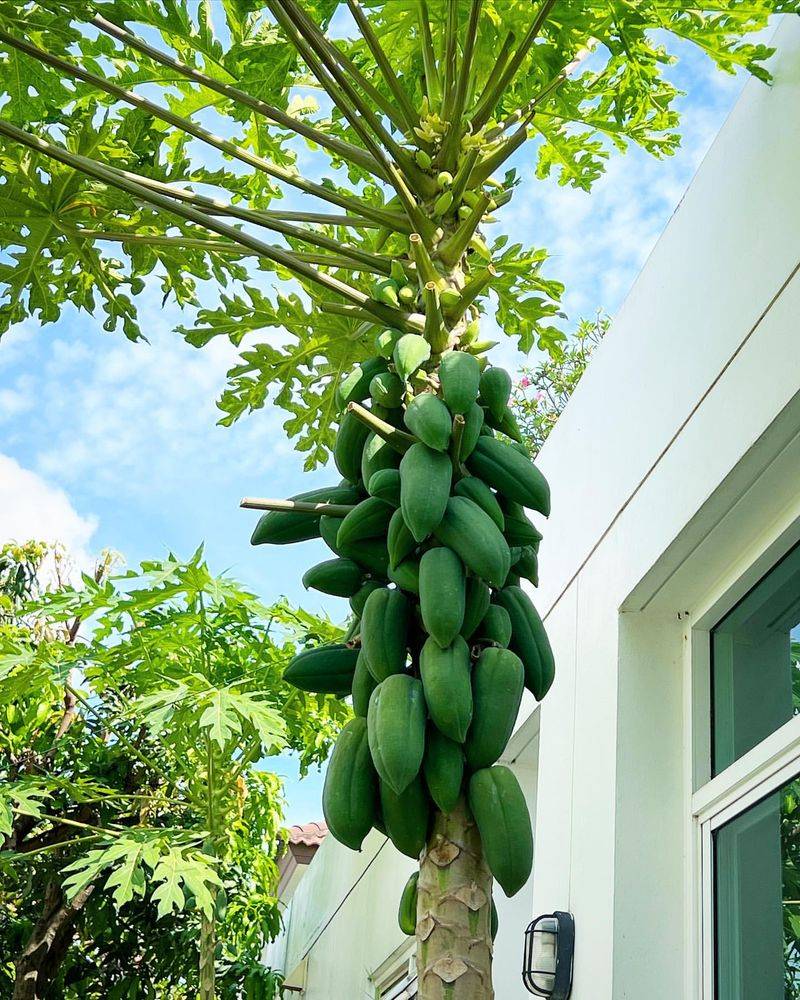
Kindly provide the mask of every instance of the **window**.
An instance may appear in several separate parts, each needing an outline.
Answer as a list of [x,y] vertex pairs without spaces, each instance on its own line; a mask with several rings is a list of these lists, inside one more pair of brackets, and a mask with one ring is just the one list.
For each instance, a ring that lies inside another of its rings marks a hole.
[[800,994],[800,784],[794,779],[721,827],[714,835],[717,993],[719,1000],[754,998],[796,1000]]
[[797,546],[769,573],[711,630],[712,721],[712,774],[718,774],[798,713],[800,691],[800,546]]
[[417,976],[406,968],[399,975],[391,984],[382,988],[379,994],[380,1000],[416,1000],[418,995],[417,990]]
[[800,666],[800,544],[780,560],[753,588],[704,635],[709,648],[711,779],[694,793],[693,812],[700,829],[700,868],[702,876],[703,1000],[800,1000]]

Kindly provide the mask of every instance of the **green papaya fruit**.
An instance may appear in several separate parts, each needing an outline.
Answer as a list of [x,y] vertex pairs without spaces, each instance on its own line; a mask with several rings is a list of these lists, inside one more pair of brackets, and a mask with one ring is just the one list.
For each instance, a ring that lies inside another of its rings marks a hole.
[[503,531],[509,545],[521,547],[530,546],[537,548],[542,538],[541,534],[528,518],[523,506],[515,502],[503,501],[504,517]]
[[398,285],[396,281],[389,277],[384,277],[375,280],[372,284],[372,297],[377,301],[394,308],[399,308],[398,289]]
[[504,531],[505,523],[504,513],[491,489],[480,479],[474,476],[467,476],[457,483],[454,490],[454,495],[467,497],[484,510],[494,522],[500,530]]
[[366,440],[370,432],[368,427],[351,412],[347,411],[342,416],[334,444],[333,455],[336,466],[341,475],[348,481],[355,484],[359,480],[363,448]]
[[515,895],[526,883],[531,873],[533,856],[533,838],[529,813],[523,793],[514,774],[504,766],[496,765],[475,772],[470,779],[468,795],[469,805],[480,834],[486,862],[493,876],[509,897]]
[[405,389],[405,383],[393,372],[381,372],[374,376],[370,383],[370,394],[375,403],[390,409],[396,408],[401,405]]
[[353,709],[356,716],[366,718],[368,710],[369,699],[377,684],[369,670],[363,648],[360,648],[357,659],[351,689]]
[[399,796],[384,782],[379,782],[381,814],[387,836],[401,853],[413,859],[418,859],[426,844],[430,812],[430,801],[421,778],[417,776]]
[[400,473],[398,468],[385,468],[374,473],[367,484],[367,490],[370,495],[385,501],[395,507],[399,507],[400,501]]
[[375,679],[380,682],[392,675],[401,673],[405,668],[407,656],[408,601],[400,591],[383,588],[368,595],[361,620],[361,639],[369,669]]
[[291,660],[284,673],[284,679],[295,687],[308,692],[344,696],[350,692],[357,659],[358,651],[344,644],[330,644],[305,650],[298,654]]
[[452,464],[447,455],[433,450],[420,442],[411,446],[400,462],[401,484],[401,508],[405,522],[415,539],[420,543],[438,526],[444,514],[448,501],[452,478]]
[[382,587],[380,582],[373,580],[366,580],[359,589],[350,599],[350,606],[353,613],[356,617],[361,618],[366,600],[373,591]]
[[390,424],[393,427],[402,430],[404,425],[403,420],[403,408],[399,406],[391,408],[385,407],[377,403],[372,404],[371,411],[375,416]]
[[401,931],[408,936],[412,936],[416,934],[417,907],[419,871],[414,871],[407,882],[402,893],[398,911],[398,921]]
[[392,358],[395,345],[402,335],[400,331],[392,329],[384,329],[375,337],[375,347],[379,356],[388,360]]
[[442,546],[427,550],[420,559],[419,587],[421,615],[426,630],[442,648],[449,646],[458,634],[463,624],[465,608],[465,576],[463,563],[452,549]]
[[484,412],[481,406],[475,402],[464,415],[465,423],[463,429],[459,456],[461,461],[465,461],[473,451],[481,433],[484,423]]
[[443,649],[432,637],[427,639],[423,646],[419,657],[421,678],[428,711],[436,727],[446,736],[458,743],[464,743],[472,718],[472,691],[469,647],[461,636],[457,636],[451,645]]
[[531,508],[547,516],[550,511],[550,496],[548,482],[531,461],[515,449],[494,438],[481,436],[467,464],[470,471],[481,478],[490,486],[509,499]]
[[446,451],[449,445],[452,428],[452,418],[448,409],[442,400],[432,393],[424,392],[414,398],[406,409],[404,418],[407,429],[429,447],[437,451]]
[[405,334],[396,343],[393,353],[393,359],[397,375],[406,382],[430,357],[431,349],[430,345],[424,337],[417,334]]
[[451,351],[442,355],[439,372],[442,395],[450,411],[455,414],[466,414],[476,401],[479,389],[480,373],[480,366],[476,358],[462,351]]
[[363,567],[365,571],[378,577],[385,578],[388,572],[388,552],[386,547],[385,538],[369,538],[346,544],[340,549],[341,555],[353,560]]
[[538,557],[534,546],[527,546],[522,549],[520,557],[516,562],[513,568],[514,572],[530,581],[534,586],[538,586]]
[[389,563],[390,569],[394,569],[416,549],[416,541],[405,523],[401,510],[396,510],[389,523],[387,535],[387,547],[389,554]]
[[344,726],[338,737],[329,761],[324,784],[322,799],[323,814],[329,829],[337,841],[355,851],[359,851],[374,822],[378,800],[377,777],[372,764],[368,742],[366,719],[357,716]]
[[423,771],[429,794],[440,811],[446,814],[452,812],[459,799],[464,771],[464,755],[461,746],[444,735],[435,726],[431,726],[428,731],[425,755],[423,763]]
[[[485,416],[486,423],[493,428],[511,438],[514,443],[521,444],[524,440],[521,430],[514,414],[510,409],[506,409],[498,420],[491,411],[487,410]],[[527,450],[524,455],[527,459]]]
[[337,545],[343,553],[348,545],[372,538],[385,536],[393,511],[390,505],[376,497],[367,497],[345,516],[339,528],[336,541]]
[[402,305],[410,309],[416,305],[419,293],[418,288],[411,284],[403,284],[398,291],[398,297]]
[[425,700],[421,682],[407,674],[393,674],[378,684],[370,697],[367,716],[369,745],[375,768],[382,782],[388,784],[396,794],[402,793],[419,772],[424,755],[426,719]]
[[508,611],[511,620],[512,632],[510,647],[521,659],[525,672],[525,684],[538,700],[542,699],[549,689],[554,679],[555,667],[552,651],[543,623],[527,594],[518,585],[503,588],[498,594],[499,603]]
[[399,466],[401,457],[397,451],[382,438],[374,433],[370,433],[365,442],[362,454],[361,471],[361,478],[365,484],[369,483],[373,475],[380,470],[393,468],[395,469]]
[[482,405],[487,407],[496,420],[500,419],[507,408],[512,389],[512,381],[508,372],[498,367],[488,367],[480,377],[479,390],[479,395]]
[[394,583],[402,590],[418,595],[420,586],[419,582],[420,564],[416,559],[409,558],[404,560],[395,567],[389,569],[389,579]]
[[482,621],[489,606],[491,597],[490,590],[486,583],[477,577],[468,577],[466,586],[464,622],[460,631],[462,636],[467,640],[472,637],[481,621]]
[[476,639],[480,642],[488,643],[504,648],[508,647],[511,637],[511,621],[507,610],[502,606],[491,604],[487,610],[486,614],[476,632]]
[[490,928],[492,942],[494,942],[499,928],[499,920],[498,913],[493,899],[491,905]]
[[335,554],[340,555],[336,540],[343,517],[336,517],[329,515],[323,515],[319,521],[319,532],[322,539],[326,544]]
[[336,391],[336,401],[341,411],[351,402],[363,402],[369,394],[369,388],[372,378],[380,372],[387,370],[388,366],[385,359],[372,357],[358,363],[352,370],[340,383]]
[[478,505],[466,497],[455,496],[447,502],[444,516],[434,532],[437,539],[454,550],[470,570],[491,584],[498,587],[504,583],[510,566],[510,555],[509,548],[496,524]]
[[301,579],[306,589],[312,588],[329,595],[350,598],[360,589],[363,577],[363,572],[360,566],[350,559],[334,558],[323,562],[309,568]]
[[464,750],[468,767],[473,770],[488,767],[499,759],[506,747],[518,715],[524,686],[524,669],[519,657],[509,650],[501,648],[486,648],[481,654],[472,670],[473,704],[473,717]]
[[[318,537],[320,533],[320,515],[312,513],[300,513],[293,511],[270,511],[260,518],[251,537],[251,545],[270,544],[289,544]],[[348,485],[326,487],[294,495],[289,499],[317,503],[357,504],[361,496],[355,487]]]

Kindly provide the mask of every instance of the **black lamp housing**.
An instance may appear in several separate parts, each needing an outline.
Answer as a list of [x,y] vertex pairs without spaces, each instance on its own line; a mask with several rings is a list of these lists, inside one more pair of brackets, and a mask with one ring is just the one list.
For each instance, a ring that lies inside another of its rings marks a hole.
[[574,917],[569,913],[560,910],[536,918],[526,929],[522,977],[526,989],[532,994],[552,1000],[568,1000],[572,989],[575,934]]

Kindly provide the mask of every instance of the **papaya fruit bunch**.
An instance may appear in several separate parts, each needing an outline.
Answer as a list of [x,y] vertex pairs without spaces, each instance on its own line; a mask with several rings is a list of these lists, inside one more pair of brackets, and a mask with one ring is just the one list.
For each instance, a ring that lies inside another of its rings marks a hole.
[[[514,727],[525,686],[540,700],[553,682],[554,661],[543,624],[520,581],[524,578],[536,586],[540,533],[526,515],[526,507],[547,516],[550,506],[548,483],[529,458],[510,407],[510,374],[461,349],[449,350],[429,364],[430,346],[424,337],[385,330],[375,338],[378,355],[358,365],[337,387],[342,416],[333,452],[341,483],[295,497],[308,511],[270,511],[259,520],[251,542],[281,544],[321,536],[334,556],[308,569],[304,585],[349,600],[353,621],[343,643],[304,650],[287,667],[285,678],[301,690],[352,697],[354,717],[342,730],[329,763],[323,795],[324,816],[335,839],[357,851],[373,826],[386,834],[402,853],[417,859],[425,847],[434,810],[449,813],[464,795],[478,825],[489,870],[509,896],[527,882],[532,862],[531,825],[524,796],[512,771],[498,764]],[[411,902],[416,887],[410,883],[401,906],[401,924],[412,933]]]

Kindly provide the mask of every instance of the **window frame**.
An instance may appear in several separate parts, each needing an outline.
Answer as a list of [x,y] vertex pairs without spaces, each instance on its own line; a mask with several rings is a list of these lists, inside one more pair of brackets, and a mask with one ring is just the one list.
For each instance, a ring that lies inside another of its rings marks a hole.
[[710,596],[686,634],[688,663],[687,732],[691,735],[687,766],[690,794],[687,864],[689,915],[692,944],[688,982],[693,985],[691,994],[706,1000],[715,1000],[715,905],[714,836],[715,831],[800,774],[800,716],[795,716],[714,777],[711,772],[713,728],[712,712],[711,631],[800,541],[800,517],[767,544],[747,567]]
[[411,985],[416,978],[415,938],[409,938],[400,945],[375,969],[370,973],[369,982],[376,1000],[383,1000],[389,990],[400,985],[405,977],[407,985]]

